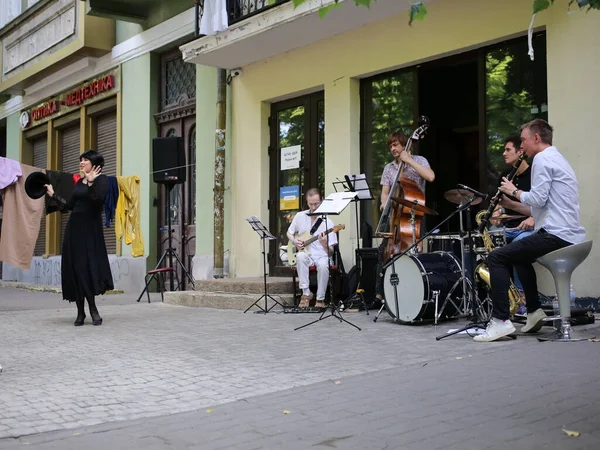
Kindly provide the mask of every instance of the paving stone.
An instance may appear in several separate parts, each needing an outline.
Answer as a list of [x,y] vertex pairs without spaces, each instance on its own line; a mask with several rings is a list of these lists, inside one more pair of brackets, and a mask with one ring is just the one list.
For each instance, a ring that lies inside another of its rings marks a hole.
[[[467,336],[456,336],[436,342],[434,337],[457,324],[412,327],[397,325],[382,315],[376,325],[364,312],[345,316],[363,328],[361,332],[335,321],[325,321],[298,331],[292,330],[313,318],[294,314],[245,315],[239,311],[176,307],[159,303],[103,305],[104,326],[76,328],[57,309],[3,311],[0,291],[0,317],[3,335],[0,411],[0,450],[23,446],[15,437],[37,438],[36,448],[44,450],[86,448],[126,448],[164,448],[169,441],[177,448],[195,447],[209,450],[221,448],[327,448],[331,443],[341,448],[460,449],[498,447],[509,442],[511,448],[554,448],[558,441],[568,450],[598,445],[600,433],[593,420],[600,411],[600,383],[596,376],[600,358],[598,343],[584,342],[568,346],[525,339],[503,343],[476,344]],[[564,425],[574,428],[581,423],[582,438],[566,439],[560,428]],[[565,371],[556,371],[557,361]]]

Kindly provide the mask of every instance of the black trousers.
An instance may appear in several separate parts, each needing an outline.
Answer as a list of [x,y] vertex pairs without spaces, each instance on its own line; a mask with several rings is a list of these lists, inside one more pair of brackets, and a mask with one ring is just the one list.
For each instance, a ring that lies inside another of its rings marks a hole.
[[514,267],[522,284],[526,299],[528,313],[535,312],[541,305],[538,294],[536,274],[532,264],[541,256],[572,244],[541,229],[539,231],[518,241],[514,241],[507,245],[493,250],[488,257],[488,264],[492,289],[492,299],[493,309],[492,316],[500,320],[508,320],[510,306],[508,294],[510,279]]

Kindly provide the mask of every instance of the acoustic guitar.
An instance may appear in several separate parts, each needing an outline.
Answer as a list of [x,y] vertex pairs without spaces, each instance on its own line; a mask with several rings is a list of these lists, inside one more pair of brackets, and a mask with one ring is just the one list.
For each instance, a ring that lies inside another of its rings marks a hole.
[[[297,253],[304,252],[310,255],[309,245],[319,239],[320,233],[313,237],[308,231],[299,236],[295,234],[294,239],[298,238],[304,242],[304,246],[302,249],[298,249],[292,242],[291,239],[288,243],[287,250],[288,260],[288,264],[295,267],[296,263]],[[329,229],[324,232],[326,234],[333,232],[337,233],[338,232],[345,229],[345,224],[341,224]]]

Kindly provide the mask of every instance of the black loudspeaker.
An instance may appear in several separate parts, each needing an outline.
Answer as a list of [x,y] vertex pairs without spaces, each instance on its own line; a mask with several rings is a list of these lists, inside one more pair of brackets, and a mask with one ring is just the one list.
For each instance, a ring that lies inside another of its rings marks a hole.
[[375,299],[375,293],[376,269],[379,250],[378,248],[361,248],[356,250],[361,260],[362,266],[362,271],[360,279],[360,287],[365,290],[365,296],[369,299]]
[[186,168],[184,142],[182,137],[158,137],[153,139],[153,182],[161,184],[179,184],[186,182]]

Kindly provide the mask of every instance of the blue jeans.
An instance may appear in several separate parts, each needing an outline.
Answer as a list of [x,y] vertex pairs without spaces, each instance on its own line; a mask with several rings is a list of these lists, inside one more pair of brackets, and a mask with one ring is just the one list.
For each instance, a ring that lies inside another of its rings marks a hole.
[[[533,234],[535,232],[532,230],[510,229],[505,229],[505,233],[507,244],[508,244],[514,241],[518,241],[524,238]],[[519,279],[516,269],[513,269],[513,281],[516,287],[522,292],[523,288],[522,284]]]

